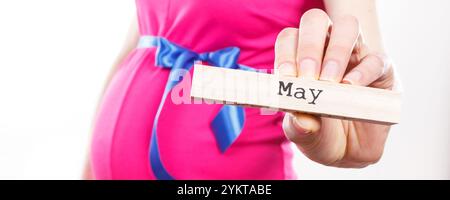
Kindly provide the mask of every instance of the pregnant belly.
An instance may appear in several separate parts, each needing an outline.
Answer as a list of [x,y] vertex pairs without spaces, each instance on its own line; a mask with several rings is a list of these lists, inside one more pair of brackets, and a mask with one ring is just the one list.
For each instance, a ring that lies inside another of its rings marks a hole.
[[[290,165],[291,155],[290,150],[286,148],[288,144],[283,135],[280,124],[282,117],[281,113],[265,116],[260,114],[258,109],[250,108],[246,109],[246,120],[244,128],[240,136],[225,153],[221,153],[218,147],[213,133],[209,125],[222,105],[192,104],[175,104],[169,96],[164,105],[158,125],[158,140],[162,162],[171,175],[177,179],[277,179],[294,178]],[[131,53],[118,70],[111,81],[105,93],[96,119],[91,152],[92,163],[94,174],[97,179],[154,179],[149,162],[149,143],[153,121],[159,103],[167,80],[168,70],[153,66],[155,49],[138,49]]]

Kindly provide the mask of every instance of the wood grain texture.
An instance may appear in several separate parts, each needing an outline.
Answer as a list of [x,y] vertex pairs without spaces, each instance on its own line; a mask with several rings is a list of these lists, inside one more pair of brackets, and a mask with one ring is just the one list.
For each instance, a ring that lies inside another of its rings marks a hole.
[[308,80],[292,77],[280,77],[276,75],[270,74],[215,67],[196,64],[194,67],[194,72],[190,97],[206,100],[210,103],[234,104],[279,109],[284,111],[312,113],[334,118],[360,120],[385,124],[394,124],[399,123],[401,111],[401,94],[393,91],[373,88],[342,84],[313,80]]

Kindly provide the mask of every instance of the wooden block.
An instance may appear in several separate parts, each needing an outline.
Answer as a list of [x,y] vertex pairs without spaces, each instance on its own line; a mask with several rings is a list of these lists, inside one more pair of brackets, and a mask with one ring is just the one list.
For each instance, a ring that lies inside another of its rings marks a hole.
[[276,75],[270,74],[214,67],[196,64],[194,67],[194,73],[190,97],[212,101],[214,103],[231,104],[235,104],[278,109],[285,111],[295,111],[322,115],[323,116],[345,119],[360,120],[385,124],[392,124],[399,123],[401,108],[401,97],[400,93],[388,90],[365,87],[314,80],[308,80],[292,77],[280,77]]

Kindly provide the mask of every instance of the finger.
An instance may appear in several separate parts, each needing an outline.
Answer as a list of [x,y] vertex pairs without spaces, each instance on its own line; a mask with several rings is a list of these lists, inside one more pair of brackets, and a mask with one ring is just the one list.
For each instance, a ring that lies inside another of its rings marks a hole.
[[[294,28],[286,28],[281,31],[278,36],[275,45],[275,61],[276,73],[282,76],[297,76],[296,58],[298,34],[299,30]],[[307,114],[303,114],[302,120],[304,120],[308,124],[317,124],[319,123],[315,117]],[[305,129],[318,129],[319,127],[310,126],[312,127],[305,127]]]
[[[319,9],[312,9],[303,14],[300,24],[298,35],[297,54],[296,58],[298,70],[297,76],[304,78],[318,79],[320,70],[320,68],[328,32],[331,22],[327,14],[323,11]],[[301,141],[296,141],[296,143],[302,143],[308,141],[310,135],[316,133],[320,128],[320,119],[317,117],[309,114],[301,113],[296,113],[293,115],[289,113],[287,118],[292,119],[287,122],[289,126],[287,126],[288,129],[287,136],[293,140],[298,140],[295,138],[300,138]]]
[[300,113],[286,113],[283,123],[283,129],[285,133],[287,138],[293,142],[299,145],[306,145],[310,144],[314,142],[318,132],[320,128],[320,119],[312,115]]
[[323,55],[328,32],[331,22],[327,14],[323,11],[319,9],[312,9],[303,14],[300,24],[298,40],[297,56],[298,72],[298,76],[304,78],[311,78],[318,79],[322,62]]
[[293,77],[297,76],[296,61],[295,62],[297,47],[298,29],[294,28],[285,28],[278,34],[277,39],[275,45],[275,61],[274,65],[275,69],[275,73],[284,76],[293,76]]
[[387,60],[383,57],[371,54],[370,54],[362,59],[361,63],[349,72],[344,78],[342,82],[345,83],[354,85],[367,86],[379,79],[385,74],[389,65]]
[[[344,157],[345,153],[346,140],[347,136],[335,128],[343,125],[341,121],[336,119],[324,118],[318,119],[315,121],[307,121],[310,115],[304,115],[308,118],[303,118],[304,114],[286,114],[283,123],[283,129],[288,139],[296,144],[296,145],[303,153],[306,156],[312,160],[327,165],[335,165]],[[303,128],[308,127],[310,128]]]
[[320,76],[320,80],[323,80],[335,82],[341,82],[343,76],[347,67],[351,55],[360,34],[358,21],[355,17],[349,16],[345,16],[339,18],[334,21],[332,29],[328,46],[325,54],[324,61],[324,65],[321,72]]

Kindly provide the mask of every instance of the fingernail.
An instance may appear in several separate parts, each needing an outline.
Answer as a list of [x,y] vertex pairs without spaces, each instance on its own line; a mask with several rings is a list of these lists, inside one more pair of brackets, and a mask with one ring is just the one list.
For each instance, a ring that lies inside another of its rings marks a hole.
[[362,73],[358,71],[354,70],[356,71],[352,71],[348,74],[347,74],[343,80],[343,83],[345,83],[353,85],[356,85],[361,82],[360,81],[362,77]]
[[337,62],[335,61],[328,61],[325,65],[321,73],[320,80],[333,81],[335,81],[337,76],[339,75],[339,67]]
[[299,71],[300,77],[302,77],[315,78],[316,74],[316,67],[317,63],[314,60],[310,59],[304,59],[300,62],[300,66]]
[[278,69],[279,70],[279,74],[283,76],[296,76],[297,74],[296,66],[291,63],[287,62],[282,64],[281,64]]

